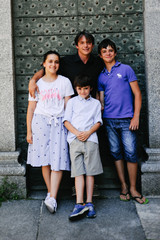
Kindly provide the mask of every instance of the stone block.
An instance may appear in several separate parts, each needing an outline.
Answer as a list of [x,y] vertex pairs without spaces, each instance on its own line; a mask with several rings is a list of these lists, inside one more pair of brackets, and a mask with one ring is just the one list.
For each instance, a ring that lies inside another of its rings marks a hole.
[[1,91],[0,100],[0,110],[1,114],[0,121],[0,151],[15,151],[15,125],[14,106],[14,100],[13,83],[10,81],[13,81],[13,76],[11,75],[5,76],[1,74],[0,75],[0,89],[3,89],[3,91]]
[[147,38],[145,40],[146,47],[149,47],[153,49],[158,48],[160,48],[160,46],[156,44],[160,43],[159,42],[159,26],[160,16],[160,12],[149,12],[145,11],[145,24],[144,22],[145,30],[145,36],[147,36]]
[[146,152],[148,155],[148,159],[144,164],[143,162],[141,168],[142,174],[141,179],[142,189],[142,193],[145,195],[154,195],[159,196],[160,194],[160,183],[159,185],[160,179],[160,149],[156,149],[148,148],[147,147]]
[[145,172],[147,173],[143,173],[141,177],[142,191],[143,195],[148,196],[146,195],[151,196],[159,196],[160,194],[160,171],[159,173],[153,172]]
[[16,183],[18,188],[17,187],[17,192],[21,197],[25,198],[26,196],[26,180],[25,176],[26,170],[24,165],[21,165],[18,163],[19,151],[15,152],[0,152],[0,186],[2,183],[4,178],[7,177],[7,181],[10,183]]
[[146,0],[144,1],[145,9],[145,10],[149,12],[154,12],[152,11],[156,12],[160,12],[160,1],[158,0]]
[[160,9],[160,4],[159,0],[145,0],[144,3],[144,20],[145,50],[146,72],[148,101],[148,105],[149,135],[149,147],[154,148],[159,148],[160,146],[160,133],[159,129],[160,115],[160,88],[159,84],[160,80],[159,70],[160,52],[160,39],[159,35]]

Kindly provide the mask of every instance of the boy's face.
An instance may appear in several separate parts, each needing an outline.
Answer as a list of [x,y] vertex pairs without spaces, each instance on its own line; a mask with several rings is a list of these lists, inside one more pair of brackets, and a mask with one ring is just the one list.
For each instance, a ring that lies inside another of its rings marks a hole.
[[110,63],[115,63],[115,58],[117,54],[116,54],[114,50],[111,46],[107,46],[107,48],[102,48],[100,52],[100,56],[103,60],[105,64]]
[[78,49],[78,53],[81,55],[87,56],[91,54],[92,51],[94,46],[92,42],[84,36],[83,36],[79,39],[78,44],[76,47]]
[[91,87],[89,86],[81,87],[77,86],[76,89],[77,92],[79,96],[85,99],[88,99],[90,95]]

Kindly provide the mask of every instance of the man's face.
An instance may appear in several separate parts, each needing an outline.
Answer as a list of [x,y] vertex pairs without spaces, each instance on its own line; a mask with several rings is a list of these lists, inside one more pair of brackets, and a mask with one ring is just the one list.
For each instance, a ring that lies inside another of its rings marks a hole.
[[115,58],[117,54],[116,54],[114,50],[111,46],[107,46],[107,48],[102,48],[100,52],[100,57],[103,59],[104,63],[114,63],[115,62]]
[[84,36],[83,36],[79,39],[78,44],[76,47],[78,50],[79,55],[83,55],[85,56],[90,55],[92,51],[94,46],[92,42],[91,43],[89,39],[85,39],[87,38]]

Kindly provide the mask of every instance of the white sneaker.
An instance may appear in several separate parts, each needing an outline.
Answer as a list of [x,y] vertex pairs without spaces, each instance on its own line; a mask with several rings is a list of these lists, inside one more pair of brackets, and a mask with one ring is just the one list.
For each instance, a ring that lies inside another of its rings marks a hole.
[[50,193],[47,193],[47,195],[44,201],[45,204],[46,201],[47,200],[50,198]]
[[56,212],[57,207],[57,203],[55,198],[51,197],[45,200],[45,204],[48,210],[52,213]]

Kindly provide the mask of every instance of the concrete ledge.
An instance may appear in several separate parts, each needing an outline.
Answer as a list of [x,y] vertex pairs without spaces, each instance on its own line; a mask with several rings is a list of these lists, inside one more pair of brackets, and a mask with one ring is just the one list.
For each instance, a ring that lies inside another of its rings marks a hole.
[[142,174],[141,178],[142,182],[142,193],[145,195],[155,195],[160,196],[160,183],[159,185],[160,179],[160,149],[158,148],[156,149],[155,147],[154,149],[150,148],[145,148],[146,152],[148,155],[148,160],[144,163],[142,163],[141,168]]
[[7,177],[9,183],[16,183],[18,187],[17,192],[20,196],[25,198],[26,196],[26,180],[25,176],[26,170],[25,165],[21,165],[18,163],[18,159],[20,152],[18,151],[14,152],[0,152],[0,184],[2,184],[4,178]]

